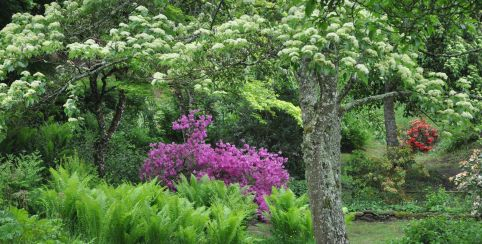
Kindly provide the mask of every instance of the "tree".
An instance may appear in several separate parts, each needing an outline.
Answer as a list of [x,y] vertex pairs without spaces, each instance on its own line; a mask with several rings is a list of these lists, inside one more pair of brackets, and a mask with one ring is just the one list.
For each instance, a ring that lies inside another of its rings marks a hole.
[[[421,96],[413,96],[425,103],[438,100],[444,82],[445,74],[425,73],[414,60],[418,55],[405,50],[401,47],[394,48],[396,39],[375,27],[380,24],[391,29],[386,18],[373,16],[364,8],[349,2],[322,16],[318,10],[305,17],[305,6],[295,6],[281,2],[275,6],[269,4],[252,6],[243,9],[252,16],[244,15],[213,27],[213,31],[208,31],[201,22],[198,28],[203,31],[197,37],[194,44],[178,44],[177,52],[163,56],[170,62],[161,59],[165,65],[166,72],[158,75],[160,81],[169,84],[186,81],[185,77],[189,77],[192,85],[205,79],[216,80],[220,76],[224,78],[219,82],[242,82],[252,77],[261,80],[264,74],[253,68],[268,62],[275,63],[272,67],[281,73],[292,74],[299,84],[301,110],[304,134],[303,151],[316,239],[318,243],[343,243],[347,241],[341,207],[340,158],[340,120],[344,112],[366,103],[411,93],[417,85],[423,84],[425,88],[418,91]],[[404,92],[389,92],[355,100],[346,100],[346,96],[353,87],[350,83],[382,83],[392,77],[408,90]],[[370,72],[380,73],[379,79],[368,81]],[[242,76],[222,76],[234,71]],[[323,23],[316,24],[323,17]],[[273,55],[274,50],[278,53]]]
[[[83,107],[88,108],[96,117],[98,128],[98,136],[93,146],[94,160],[100,175],[105,175],[105,159],[106,149],[112,136],[119,126],[126,104],[126,95],[122,87],[137,82],[147,82],[141,75],[157,64],[154,55],[169,48],[168,40],[173,40],[172,36],[166,33],[174,29],[173,23],[162,14],[148,17],[153,22],[147,27],[143,18],[149,14],[149,10],[138,3],[146,3],[153,11],[160,6],[166,7],[166,3],[161,4],[150,1],[139,1],[113,0],[111,1],[66,1],[61,4],[53,3],[46,6],[45,15],[15,14],[11,22],[0,33],[0,79],[5,79],[0,86],[1,109],[0,114],[0,140],[4,135],[7,128],[9,113],[19,112],[37,102],[43,102],[57,99],[60,95],[68,93],[69,97],[65,102],[65,112],[71,122],[76,123],[81,122],[79,103],[83,101]],[[45,76],[35,64],[39,63],[47,64],[42,68],[48,72]],[[106,103],[113,99],[109,108]],[[127,20],[129,24],[121,23]],[[30,71],[36,72],[33,76]],[[119,26],[120,30],[113,28]],[[20,72],[21,78],[17,79]]]
[[44,12],[43,5],[53,2],[55,0],[7,0],[0,2],[0,28],[2,28],[6,25],[11,21],[11,16],[16,13],[21,12],[31,12],[36,14],[40,14]]
[[[412,52],[419,54],[417,59],[425,70],[448,73],[449,77],[447,84],[451,86],[457,78],[450,76],[450,72],[439,62],[435,56],[455,55],[458,52],[444,53],[444,43],[459,39],[461,36],[481,34],[478,25],[479,11],[476,1],[453,2],[442,0],[425,2],[421,1],[372,1],[360,0],[355,2],[364,7],[377,17],[386,16],[391,29],[385,29],[385,26],[374,23],[370,28],[393,33],[388,37],[396,39],[391,43],[402,43],[404,49],[410,48]],[[443,116],[429,109],[421,108],[419,104],[413,102],[409,99],[399,99],[395,97],[387,97],[375,105],[383,107],[386,141],[388,147],[399,146],[397,123],[395,119],[395,102],[407,103],[407,112],[413,114],[429,115],[436,120],[443,120]],[[387,92],[398,91],[403,91],[404,87],[399,86],[400,82],[390,80],[382,84],[378,83],[360,84],[352,90],[357,91],[348,94],[355,99]],[[476,53],[481,50],[475,46],[464,54]],[[328,4],[322,1],[321,5],[311,5],[312,10],[316,7],[321,9]],[[371,71],[370,80],[377,79],[380,75]],[[335,5],[340,3],[335,1],[328,1]],[[473,58],[471,63],[477,63]]]
[[[138,6],[133,11],[122,11],[120,17],[110,15],[104,23],[101,12],[95,10],[107,1],[88,1],[70,1],[64,5],[50,4],[44,17],[16,15],[12,24],[2,30],[0,77],[24,68],[35,58],[48,56],[48,60],[63,61],[57,76],[42,78],[40,74],[23,73],[23,81],[2,85],[0,96],[8,111],[2,114],[10,113],[13,105],[37,102],[44,91],[54,96],[60,92],[69,91],[72,98],[66,102],[66,111],[73,121],[78,111],[75,105],[82,93],[98,114],[99,145],[105,142],[111,131],[102,122],[108,112],[100,108],[105,103],[102,93],[120,88],[129,81],[144,82],[151,79],[154,86],[168,86],[181,101],[181,112],[196,104],[196,91],[205,90],[223,94],[223,89],[229,87],[236,91],[255,81],[268,81],[275,78],[296,80],[298,84],[303,132],[303,151],[316,243],[347,243],[347,239],[341,206],[340,157],[340,120],[345,112],[363,104],[407,94],[423,106],[439,110],[445,106],[443,89],[447,76],[442,73],[425,72],[416,62],[418,54],[411,51],[410,45],[401,41],[401,34],[394,32],[387,16],[375,15],[366,8],[355,3],[334,1],[322,11],[295,1],[260,2],[254,4],[249,1],[235,1],[225,8],[231,11],[222,18],[216,17],[223,0],[217,5],[206,3],[206,8],[193,8],[188,21],[184,22],[176,15],[152,14],[148,7]],[[356,99],[346,96],[359,84],[383,84],[397,81],[397,87],[403,87],[404,92],[392,91]],[[452,101],[461,104],[452,112],[467,121],[467,115],[477,111],[463,93]],[[297,113],[293,106],[277,102],[272,96],[259,89],[264,98],[263,104],[280,106]],[[70,17],[90,13],[102,23]],[[73,26],[76,20],[86,32],[76,35]],[[113,112],[111,123],[114,132],[118,119],[117,112]],[[46,86],[44,79],[55,81],[57,90]],[[122,92],[118,92],[117,107],[122,109]],[[124,13],[127,20],[113,27]],[[97,166],[102,174],[102,160],[98,159]],[[89,87],[90,93],[83,92],[83,84]],[[65,22],[55,21],[66,17]],[[170,5],[166,5],[162,10],[168,10]],[[7,121],[6,115],[0,122]],[[116,86],[108,85],[112,81]]]
[[[388,30],[397,33],[401,42],[408,44],[413,51],[418,53],[421,66],[430,71],[447,73],[448,77],[447,85],[454,91],[462,91],[461,86],[465,86],[464,93],[472,93],[471,97],[475,98],[478,96],[476,91],[468,91],[468,89],[480,86],[476,78],[463,85],[456,85],[459,79],[467,80],[466,75],[473,77],[475,72],[460,72],[461,67],[477,67],[480,63],[479,59],[481,48],[477,36],[480,36],[480,4],[476,1],[461,1],[456,2],[443,0],[431,1],[380,1],[362,0],[354,2],[367,8],[374,14],[380,16],[385,15],[390,25],[394,29]],[[383,100],[387,146],[398,146],[397,129],[394,113],[394,98],[387,98]],[[410,113],[418,113],[429,114],[440,121],[448,118],[440,113],[434,113],[435,110],[422,108],[413,103],[408,106]],[[397,90],[401,87],[394,87],[392,82],[386,82],[384,88],[386,92]],[[460,43],[459,49],[464,50],[451,50],[446,47],[453,46],[454,42]],[[461,123],[460,119],[449,119],[442,124]],[[466,121],[469,128],[474,129],[473,121]],[[454,105],[449,103],[445,105],[450,109]],[[472,99],[471,103],[478,106],[476,101]],[[466,65],[452,65],[462,62]],[[452,72],[455,67],[459,72]],[[466,58],[472,54],[474,58]],[[480,130],[476,125],[474,130]],[[462,39],[465,44],[459,42]],[[448,59],[452,59],[449,64]]]

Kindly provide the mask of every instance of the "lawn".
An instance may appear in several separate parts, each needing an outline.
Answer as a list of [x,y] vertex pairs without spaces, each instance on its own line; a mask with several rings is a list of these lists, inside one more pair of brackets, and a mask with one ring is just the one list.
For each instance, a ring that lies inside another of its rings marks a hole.
[[403,233],[403,229],[410,221],[400,221],[380,222],[376,222],[354,221],[347,225],[349,239],[351,244],[368,244],[387,243],[388,241],[396,239],[402,237]]

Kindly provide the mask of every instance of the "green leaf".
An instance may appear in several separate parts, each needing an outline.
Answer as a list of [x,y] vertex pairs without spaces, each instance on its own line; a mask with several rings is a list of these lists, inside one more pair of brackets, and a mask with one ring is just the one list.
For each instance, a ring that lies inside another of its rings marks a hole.
[[316,1],[314,0],[308,0],[305,6],[305,15],[310,17],[313,12],[315,8]]

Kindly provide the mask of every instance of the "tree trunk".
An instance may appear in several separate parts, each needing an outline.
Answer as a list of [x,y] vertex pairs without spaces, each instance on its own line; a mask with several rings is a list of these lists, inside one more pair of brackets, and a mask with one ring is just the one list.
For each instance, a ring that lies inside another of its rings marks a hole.
[[309,70],[308,64],[305,59],[297,73],[297,77],[300,84],[300,103],[302,114],[304,131],[303,136],[303,158],[306,165],[306,176],[314,229],[314,235],[317,244],[339,244],[348,243],[345,228],[344,216],[342,210],[340,173],[341,169],[340,160],[340,145],[341,135],[340,120],[337,101],[337,89],[336,79],[332,76],[322,76],[314,71]]
[[97,167],[97,171],[100,177],[104,177],[106,172],[105,167],[105,161],[108,144],[108,141],[105,140],[105,138],[100,138],[98,139],[97,139],[93,146],[94,146],[94,163],[95,163]]
[[94,103],[92,111],[95,114],[98,125],[98,136],[95,143],[93,145],[93,152],[94,162],[97,167],[98,173],[101,177],[105,176],[105,161],[107,149],[109,144],[110,140],[120,124],[121,119],[125,109],[126,99],[124,91],[120,90],[117,104],[114,115],[110,123],[109,128],[106,128],[105,118],[103,108],[103,100],[104,96],[107,92],[107,85],[106,81],[107,75],[102,76],[102,84],[101,92],[98,91],[97,83],[97,79],[98,75],[96,74],[90,77],[91,98]]
[[[386,134],[386,139],[387,145],[388,147],[392,147],[399,146],[397,127],[395,115],[395,97],[387,97],[383,99],[384,111],[384,119]],[[385,85],[385,92],[391,92],[392,89],[389,81]]]

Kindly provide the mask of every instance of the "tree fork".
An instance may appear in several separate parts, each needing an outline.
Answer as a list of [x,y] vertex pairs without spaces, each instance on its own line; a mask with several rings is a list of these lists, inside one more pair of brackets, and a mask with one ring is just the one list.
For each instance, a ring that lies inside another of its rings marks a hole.
[[[119,90],[118,101],[115,111],[114,115],[110,123],[109,128],[106,127],[105,117],[102,104],[104,96],[106,93],[106,88],[107,86],[106,79],[108,75],[105,75],[101,78],[102,82],[102,89],[100,94],[97,86],[97,79],[99,75],[95,74],[90,76],[90,80],[91,96],[94,102],[93,111],[96,117],[98,125],[98,137],[94,145],[94,163],[96,164],[98,172],[101,177],[105,176],[105,159],[108,146],[111,139],[113,135],[117,130],[125,110],[126,102],[126,98],[124,90]],[[111,74],[114,72],[110,72],[109,75]]]

